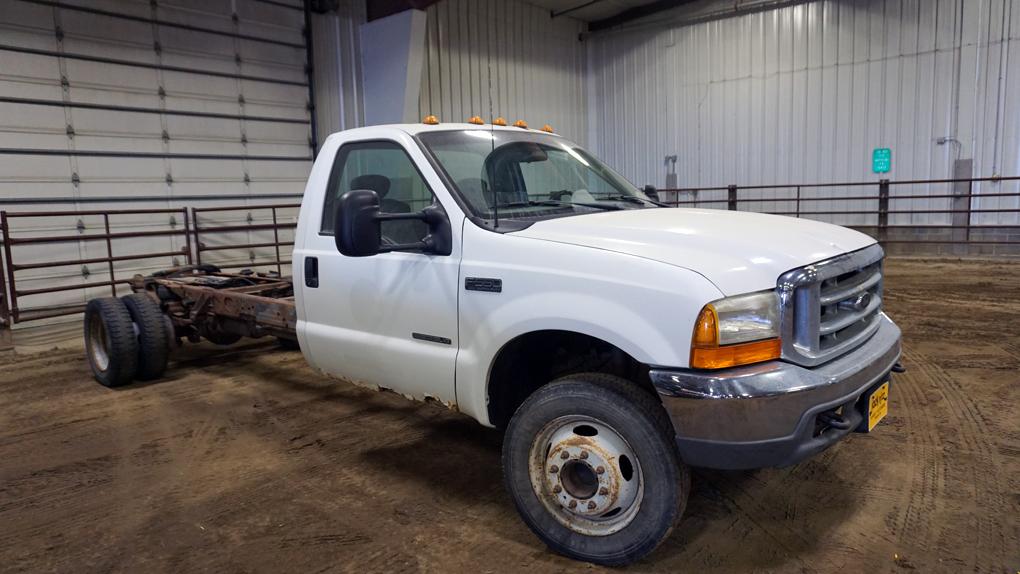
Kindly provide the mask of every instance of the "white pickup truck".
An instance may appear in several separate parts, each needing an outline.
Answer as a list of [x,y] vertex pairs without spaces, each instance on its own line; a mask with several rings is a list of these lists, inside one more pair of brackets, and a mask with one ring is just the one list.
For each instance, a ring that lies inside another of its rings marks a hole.
[[329,136],[316,159],[304,195],[295,239],[293,279],[257,273],[227,274],[209,266],[173,269],[133,280],[134,295],[90,301],[84,322],[87,351],[96,379],[110,386],[162,375],[169,348],[183,337],[230,343],[242,336],[272,335],[298,342],[307,362],[327,373],[420,399],[434,399],[489,426],[505,429],[503,460],[506,485],[525,523],[551,548],[570,557],[606,565],[626,564],[647,555],[666,537],[682,515],[690,487],[689,466],[735,469],[791,465],[823,450],[855,430],[870,431],[887,411],[890,372],[899,370],[900,330],[882,311],[882,249],[866,234],[820,222],[742,212],[664,208],[576,144],[551,133],[518,127],[431,123],[358,128]]

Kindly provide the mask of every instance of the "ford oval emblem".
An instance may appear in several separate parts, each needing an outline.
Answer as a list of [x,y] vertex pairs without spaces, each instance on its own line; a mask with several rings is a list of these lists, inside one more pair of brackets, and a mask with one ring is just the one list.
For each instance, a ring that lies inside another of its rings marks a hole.
[[854,310],[859,312],[865,310],[870,305],[872,298],[872,294],[869,292],[862,293],[852,302],[851,306]]

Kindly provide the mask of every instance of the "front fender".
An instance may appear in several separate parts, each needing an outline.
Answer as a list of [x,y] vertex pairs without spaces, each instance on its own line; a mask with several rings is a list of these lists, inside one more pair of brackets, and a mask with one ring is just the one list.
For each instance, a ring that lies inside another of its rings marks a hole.
[[690,338],[695,318],[704,304],[722,295],[710,281],[693,271],[626,254],[489,232],[466,225],[461,277],[501,279],[501,293],[461,290],[459,310],[460,349],[457,357],[456,390],[459,409],[488,425],[487,386],[491,366],[501,348],[517,337],[535,331],[554,330],[575,332],[609,342],[640,362],[651,365],[686,366],[689,359]]

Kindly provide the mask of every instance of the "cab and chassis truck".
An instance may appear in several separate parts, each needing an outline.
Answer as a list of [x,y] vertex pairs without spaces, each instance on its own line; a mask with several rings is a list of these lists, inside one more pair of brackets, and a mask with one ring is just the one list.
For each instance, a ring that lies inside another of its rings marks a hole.
[[366,127],[332,134],[315,160],[300,209],[293,254],[293,278],[255,272],[225,273],[211,266],[177,268],[134,278],[130,296],[90,300],[84,320],[86,351],[96,380],[109,387],[162,376],[170,350],[186,340],[230,344],[242,337],[274,336],[299,347],[308,363],[328,374],[421,400],[434,399],[504,433],[502,461],[506,486],[526,525],[551,549],[573,558],[606,565],[629,564],[654,550],[680,520],[690,489],[689,467],[740,469],[792,465],[822,451],[854,431],[871,431],[888,409],[890,373],[900,371],[900,330],[882,311],[883,251],[869,235],[817,221],[732,211],[664,208],[574,143],[551,133],[526,128],[433,123]]

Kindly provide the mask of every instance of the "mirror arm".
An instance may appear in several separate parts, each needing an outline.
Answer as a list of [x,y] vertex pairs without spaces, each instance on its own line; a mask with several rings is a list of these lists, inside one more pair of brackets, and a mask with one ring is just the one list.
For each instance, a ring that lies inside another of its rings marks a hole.
[[428,253],[432,247],[431,242],[425,241],[411,243],[387,245],[380,246],[378,253],[384,253],[402,251],[422,251]]
[[426,221],[426,216],[421,212],[412,212],[410,213],[380,213],[375,216],[376,221],[410,220],[417,220]]

